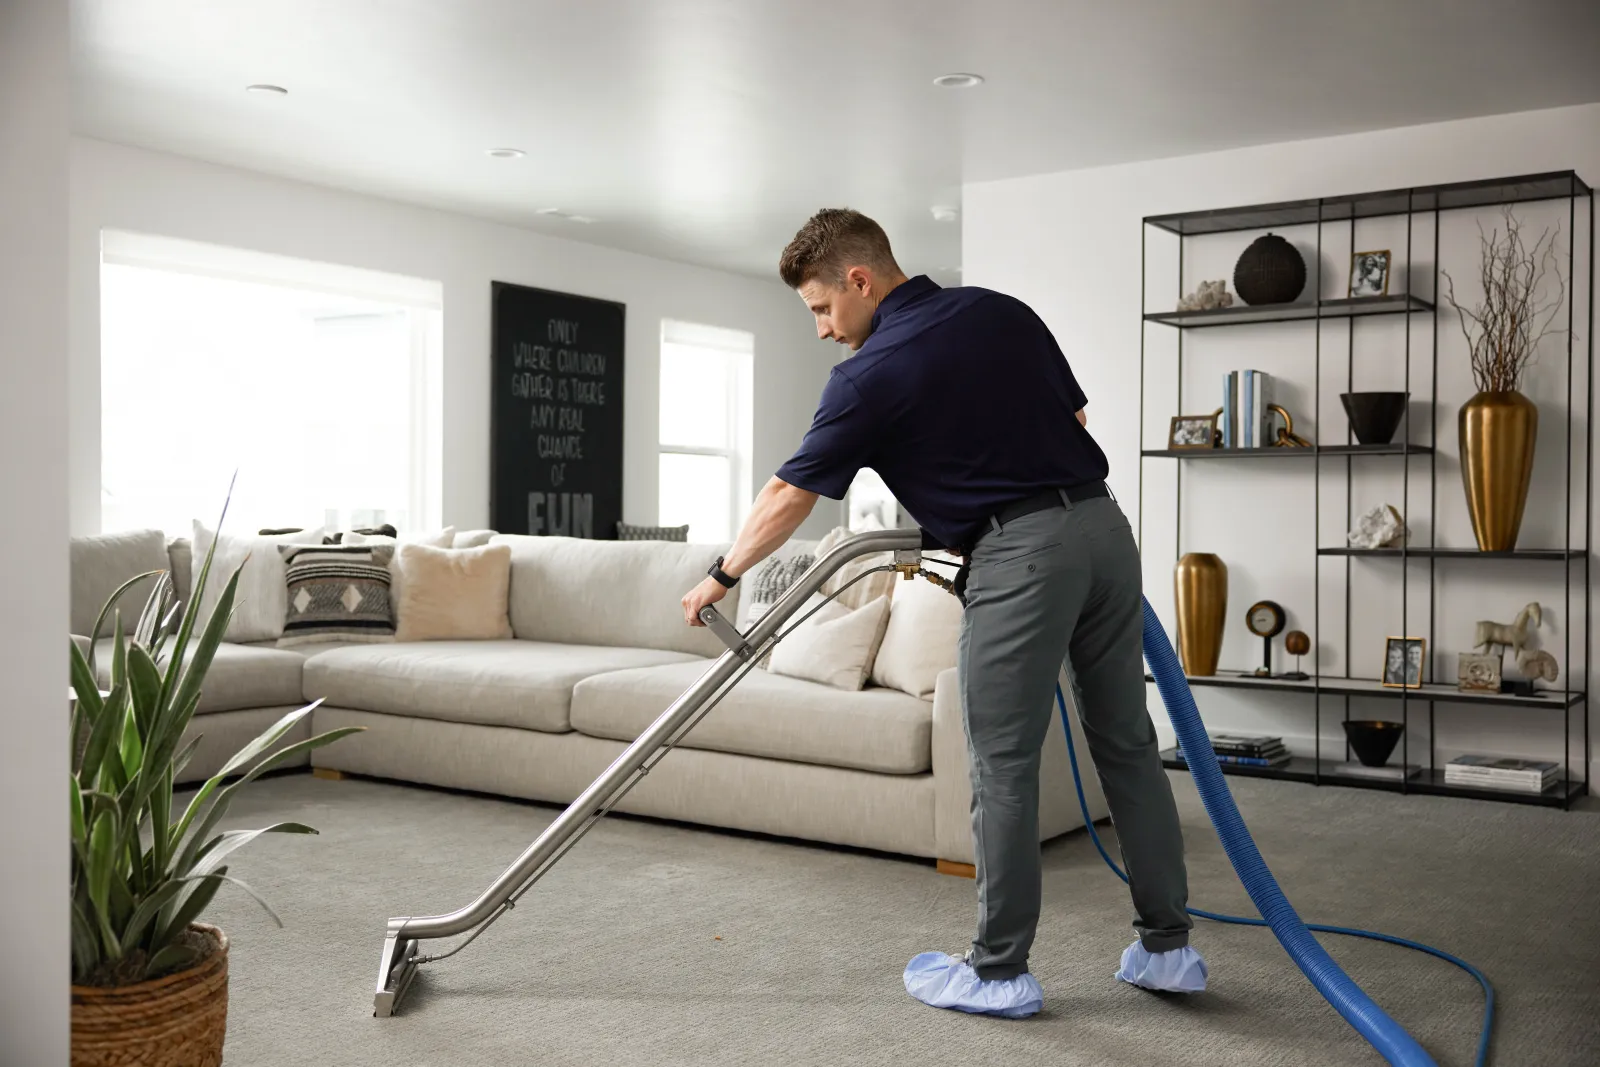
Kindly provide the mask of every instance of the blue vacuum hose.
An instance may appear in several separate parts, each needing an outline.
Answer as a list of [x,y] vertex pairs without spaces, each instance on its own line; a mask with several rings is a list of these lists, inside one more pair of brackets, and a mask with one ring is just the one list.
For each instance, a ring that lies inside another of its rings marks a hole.
[[[1399,937],[1362,930],[1304,923],[1289,903],[1255,846],[1230,794],[1175,653],[1152,607],[1145,599],[1143,645],[1145,657],[1172,722],[1204,806],[1215,827],[1226,854],[1262,918],[1239,917],[1188,909],[1190,914],[1215,921],[1270,927],[1291,958],[1329,1003],[1387,1060],[1397,1067],[1435,1067],[1434,1059],[1342,970],[1311,934],[1311,930],[1375,939],[1422,951],[1457,965],[1477,979],[1485,993],[1484,1019],[1476,1059],[1478,1067],[1486,1061],[1492,1026],[1494,992],[1485,975],[1470,964],[1441,950]],[[1056,692],[1084,823],[1106,863],[1126,883],[1127,877],[1104,849],[1090,817],[1079,774],[1065,700],[1058,685]]]

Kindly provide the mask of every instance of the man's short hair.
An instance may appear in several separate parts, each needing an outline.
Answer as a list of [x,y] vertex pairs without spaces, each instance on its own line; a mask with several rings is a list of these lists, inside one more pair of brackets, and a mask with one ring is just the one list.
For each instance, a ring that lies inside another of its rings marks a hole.
[[865,266],[877,271],[899,273],[887,235],[880,225],[860,212],[846,208],[828,208],[818,212],[803,225],[783,251],[779,263],[779,275],[789,288],[796,289],[815,278],[835,286],[843,286],[846,272],[853,266]]

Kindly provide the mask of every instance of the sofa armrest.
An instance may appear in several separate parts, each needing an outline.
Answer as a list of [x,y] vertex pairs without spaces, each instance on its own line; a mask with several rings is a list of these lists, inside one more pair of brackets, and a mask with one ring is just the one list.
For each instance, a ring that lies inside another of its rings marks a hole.
[[[943,670],[936,680],[933,708],[931,760],[935,787],[935,842],[938,858],[969,864],[974,862],[970,810],[972,797],[969,760],[957,669]],[[1065,738],[1059,724],[1060,715],[1051,699],[1052,724],[1043,747],[1040,776],[1040,841],[1048,840],[1083,825],[1072,777]],[[1098,821],[1107,817],[1108,811],[1077,716],[1072,692],[1064,670],[1059,680],[1068,701],[1069,717],[1091,817]]]
[[970,864],[974,861],[970,812],[971,796],[970,766],[961,704],[957,669],[949,668],[939,673],[936,679],[932,716],[931,761],[935,791],[935,815],[934,842],[938,858]]

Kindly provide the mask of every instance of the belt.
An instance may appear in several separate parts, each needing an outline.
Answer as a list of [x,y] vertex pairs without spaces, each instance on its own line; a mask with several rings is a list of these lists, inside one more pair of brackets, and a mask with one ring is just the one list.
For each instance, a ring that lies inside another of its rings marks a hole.
[[[1033,513],[1064,505],[1063,497],[1074,504],[1085,500],[1111,496],[1109,488],[1102,480],[1056,489],[1044,490],[1025,498],[1014,501],[1002,507],[989,520],[989,529],[997,531],[1006,524]],[[970,569],[970,558],[973,546],[969,544],[961,548],[963,561],[954,581],[954,592],[965,605],[965,589]]]
[[1074,504],[1088,499],[1110,496],[1109,488],[1102,480],[1059,489],[1048,489],[1004,506],[989,520],[991,528],[998,528],[1023,516],[1054,507],[1063,507],[1062,493]]

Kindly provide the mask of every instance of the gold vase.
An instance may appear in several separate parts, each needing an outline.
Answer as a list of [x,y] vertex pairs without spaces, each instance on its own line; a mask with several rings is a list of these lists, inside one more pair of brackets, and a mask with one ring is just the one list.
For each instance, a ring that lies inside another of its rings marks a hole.
[[1507,551],[1515,548],[1531,479],[1538,422],[1538,406],[1518,391],[1479,392],[1461,408],[1458,420],[1462,474],[1470,517],[1478,547],[1483,551]]
[[1217,555],[1209,553],[1187,553],[1180,558],[1175,569],[1175,584],[1179,653],[1186,675],[1207,676],[1215,674],[1221,650],[1227,598],[1227,567]]

